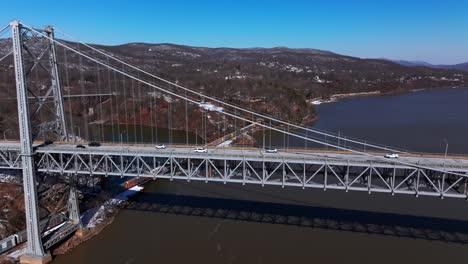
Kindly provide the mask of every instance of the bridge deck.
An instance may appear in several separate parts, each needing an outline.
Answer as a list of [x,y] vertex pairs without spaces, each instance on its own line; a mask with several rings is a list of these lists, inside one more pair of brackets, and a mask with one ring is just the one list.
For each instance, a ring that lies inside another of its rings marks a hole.
[[[368,152],[369,156],[330,150],[312,149],[279,149],[278,153],[268,153],[259,148],[241,148],[237,147],[219,148],[213,147],[207,149],[207,153],[197,153],[193,151],[196,146],[178,145],[171,145],[164,149],[156,149],[153,145],[143,144],[114,144],[108,143],[98,147],[86,147],[86,149],[75,148],[78,143],[57,143],[37,148],[37,152],[41,153],[45,152],[66,153],[70,154],[77,153],[82,153],[105,154],[131,156],[135,155],[166,156],[196,158],[202,158],[239,159],[249,159],[261,161],[275,161],[280,160],[301,162],[299,161],[341,161],[355,165],[372,163],[377,166],[394,166],[395,163],[408,165],[423,166],[441,170],[448,169],[452,171],[464,172],[468,172],[468,156],[445,156],[430,154],[401,154],[399,159],[388,159],[383,156],[387,153]],[[0,150],[19,150],[20,147],[19,142],[10,142],[0,143]]]

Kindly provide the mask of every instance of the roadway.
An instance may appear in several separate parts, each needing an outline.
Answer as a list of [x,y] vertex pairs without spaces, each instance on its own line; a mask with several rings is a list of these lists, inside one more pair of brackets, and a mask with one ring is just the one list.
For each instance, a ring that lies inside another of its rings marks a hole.
[[[281,160],[294,161],[315,160],[319,161],[328,160],[348,162],[354,164],[371,164],[388,165],[401,164],[419,166],[424,166],[436,169],[447,169],[453,171],[468,172],[468,156],[451,156],[429,155],[400,154],[399,159],[390,159],[384,158],[385,153],[369,152],[364,155],[336,151],[313,149],[279,149],[277,153],[268,153],[264,150],[259,148],[247,148],[231,147],[221,148],[211,147],[207,148],[207,153],[196,153],[193,149],[197,146],[177,145],[171,145],[164,149],[156,149],[155,146],[146,144],[118,144],[106,143],[99,147],[86,147],[85,149],[77,148],[76,145],[81,143],[57,143],[36,148],[38,152],[83,153],[121,155],[129,156],[136,155],[147,155],[162,156],[198,158],[217,157],[231,159],[249,159],[270,161]],[[21,147],[18,142],[10,142],[0,143],[0,150],[17,150]]]

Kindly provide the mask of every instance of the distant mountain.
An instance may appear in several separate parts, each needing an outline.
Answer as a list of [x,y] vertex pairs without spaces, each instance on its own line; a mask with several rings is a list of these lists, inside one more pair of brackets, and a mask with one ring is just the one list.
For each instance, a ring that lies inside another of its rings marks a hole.
[[394,62],[403,66],[412,67],[420,66],[431,67],[436,66],[432,64],[427,62],[421,61],[416,61],[398,60],[389,60],[393,62]]
[[453,65],[436,65],[435,69],[436,68],[449,69],[455,69],[459,70],[468,71],[468,62],[464,62],[466,63],[462,63]]
[[[313,108],[307,101],[318,98],[328,98],[336,94],[348,94],[379,91],[385,93],[426,88],[449,87],[468,87],[468,71],[447,68],[423,67],[405,67],[399,63],[381,59],[365,59],[342,55],[327,51],[315,49],[296,49],[284,47],[264,48],[235,48],[221,47],[217,48],[197,47],[164,43],[160,44],[146,43],[128,43],[120,45],[112,46],[91,44],[95,47],[150,72],[213,96],[259,111],[273,115],[280,115],[285,119],[299,123],[310,122],[315,116]],[[80,58],[75,54],[68,52],[67,61],[63,57],[65,53],[60,46],[57,53],[60,70],[66,74],[61,76],[67,84],[66,90],[72,94],[93,93],[98,86],[104,92],[125,94],[132,82],[124,79],[121,75],[106,73],[103,66],[97,67],[95,62]],[[14,76],[13,60],[9,58],[0,62],[0,98],[11,97],[8,93]],[[84,116],[80,109],[96,108],[100,101],[91,100],[75,102],[74,109],[76,115]],[[0,39],[0,58],[11,50],[11,41]],[[66,42],[69,46],[91,55],[96,56],[88,47],[71,42]],[[11,109],[3,109],[0,114],[0,128],[13,125],[1,122],[1,117],[17,108],[13,103]],[[178,129],[183,129],[185,124],[184,120],[174,120],[173,126]],[[41,46],[31,47],[33,54],[40,54]],[[170,86],[165,83],[150,79],[163,87]],[[47,73],[40,72],[38,79],[47,77]],[[139,102],[148,107],[151,102]],[[98,121],[89,116],[88,122]],[[166,116],[162,110],[158,108],[159,114]],[[120,64],[114,63],[116,67],[122,68]],[[184,108],[183,104],[177,105],[173,106]]]
[[[339,93],[351,93],[375,91],[389,92],[436,87],[466,86],[468,82],[468,63],[455,65],[434,65],[421,61],[394,61],[383,59],[365,59],[338,54],[324,50],[305,48],[300,49],[284,47],[262,48],[236,48],[222,47],[216,48],[198,47],[165,43],[128,43],[120,45],[110,46],[93,44],[93,46],[125,60],[146,70],[195,88],[200,89],[207,93],[227,99],[232,97],[239,98],[238,94],[243,95],[242,101],[254,98],[268,98],[290,94],[293,90],[305,98],[327,97]],[[95,64],[85,60],[82,62],[72,53],[67,63],[70,69],[77,69],[82,66],[86,68],[85,76],[95,75]],[[9,52],[11,43],[5,39],[0,39],[0,56]],[[69,76],[80,75],[79,71],[69,71]],[[58,51],[59,61],[63,60],[62,55],[63,51]],[[81,46],[80,51],[89,52],[88,48]],[[12,64],[11,60],[5,60],[0,64]],[[71,47],[76,47],[77,43],[67,42]],[[94,78],[90,78],[89,83],[93,82]]]
[[420,66],[433,68],[440,69],[454,69],[459,70],[468,71],[468,62],[458,64],[448,65],[437,65],[422,61],[417,61],[397,60],[388,60],[394,62],[403,66],[412,67],[416,67]]

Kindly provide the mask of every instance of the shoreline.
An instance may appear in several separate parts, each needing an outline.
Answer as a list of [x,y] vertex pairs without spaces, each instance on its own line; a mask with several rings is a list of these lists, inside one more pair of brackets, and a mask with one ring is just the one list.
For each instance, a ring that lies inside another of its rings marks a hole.
[[380,95],[384,94],[380,91],[371,91],[369,92],[347,93],[348,94],[334,94],[330,96],[330,99],[315,98],[305,101],[308,103],[314,105],[319,105],[325,103],[332,103],[345,98],[363,96],[376,95]]
[[308,103],[314,105],[320,105],[326,103],[333,103],[343,99],[354,97],[367,96],[378,96],[393,95],[410,93],[431,90],[453,89],[457,89],[468,88],[463,86],[446,86],[442,87],[420,88],[405,90],[398,90],[386,92],[383,92],[379,90],[375,91],[365,92],[350,93],[340,94],[334,94],[330,96],[330,99],[323,99],[319,97],[313,98],[305,101]]
[[122,208],[125,206],[129,198],[143,191],[144,187],[137,185],[120,193],[102,204],[101,206],[90,209],[81,214],[80,219],[82,219],[82,223],[83,227],[80,233],[79,231],[67,239],[62,242],[56,247],[51,250],[51,254],[54,256],[63,255],[69,252],[83,243],[91,239],[101,233],[106,228],[112,224]]

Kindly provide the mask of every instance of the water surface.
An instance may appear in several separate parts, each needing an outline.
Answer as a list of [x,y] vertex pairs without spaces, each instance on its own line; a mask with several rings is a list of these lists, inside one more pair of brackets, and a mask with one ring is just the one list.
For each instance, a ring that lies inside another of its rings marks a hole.
[[[114,223],[97,236],[65,255],[57,257],[54,263],[207,263],[390,263],[445,263],[449,261],[462,261],[468,258],[468,244],[440,242],[445,232],[430,232],[438,227],[452,227],[459,231],[468,233],[468,204],[463,200],[373,194],[311,189],[250,186],[198,182],[168,181],[157,180],[147,185],[144,193],[134,198],[132,206],[121,211]],[[395,145],[417,151],[444,152],[445,142],[449,142],[449,153],[468,153],[468,89],[447,89],[443,90],[431,90],[399,95],[351,98],[332,104],[324,104],[318,107],[320,118],[314,127],[334,131],[386,145]],[[373,234],[379,227],[392,229],[392,222],[406,222],[415,233],[410,236],[399,236]],[[329,221],[328,227],[318,228],[310,224],[303,227],[301,223],[311,221]],[[346,225],[333,226],[340,216]],[[420,232],[414,227],[421,226],[427,227],[427,232]],[[243,211],[255,212],[242,220]],[[272,141],[283,142],[284,138],[272,136]],[[290,217],[283,205],[291,205]],[[280,212],[288,220],[274,218]],[[163,205],[163,199],[171,201],[171,205]],[[204,198],[194,204],[196,196]],[[290,144],[302,144],[290,139]],[[243,204],[253,200],[253,204]],[[246,206],[239,209],[236,205]],[[451,219],[445,221],[438,218]]]

